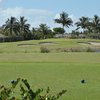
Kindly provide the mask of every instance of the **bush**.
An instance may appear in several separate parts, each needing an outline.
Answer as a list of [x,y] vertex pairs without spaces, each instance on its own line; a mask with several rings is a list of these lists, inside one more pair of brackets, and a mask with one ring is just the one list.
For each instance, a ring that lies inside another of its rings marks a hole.
[[24,40],[23,37],[18,36],[20,37],[16,36],[17,37],[8,37],[4,36],[6,37],[0,37],[0,42],[10,42],[23,41]]
[[56,49],[56,51],[63,52],[85,52],[85,50],[83,48],[79,47],[73,47],[71,48],[62,48]]
[[94,48],[88,47],[86,48],[86,52],[95,52]]
[[72,52],[84,52],[84,49],[82,48],[70,48],[69,51]]
[[84,48],[80,47],[73,47],[69,48],[59,48],[55,50],[58,52],[96,52],[96,49],[94,48],[88,47]]
[[[50,92],[51,92],[50,88],[48,87],[45,94],[43,93],[42,92],[43,92],[43,89],[38,89],[35,91],[34,92],[30,85],[27,81],[26,79],[22,79],[18,78],[17,80],[12,80],[11,83],[11,87],[7,88],[5,86],[1,86],[0,89],[0,100],[56,100],[60,98],[66,91],[67,90],[62,90],[62,91],[56,94],[52,94],[52,96]],[[15,89],[18,84],[19,83],[20,83],[19,88],[17,89],[19,89],[17,93],[16,93]],[[41,96],[41,93],[43,94]]]
[[40,47],[41,53],[49,53],[51,51],[49,49],[45,47],[41,47],[41,49]]

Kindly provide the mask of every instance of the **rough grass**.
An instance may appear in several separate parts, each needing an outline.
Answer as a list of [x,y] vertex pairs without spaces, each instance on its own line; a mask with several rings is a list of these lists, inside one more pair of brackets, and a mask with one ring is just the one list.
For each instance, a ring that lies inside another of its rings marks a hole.
[[[90,45],[83,45],[78,43],[80,42],[84,42],[95,41],[100,42],[99,40],[95,40],[85,39],[80,40],[82,39],[73,39],[75,40],[71,39],[49,39],[45,40],[38,40],[28,41],[24,41],[9,43],[0,43],[0,53],[39,53],[40,52],[40,48],[44,46],[45,47],[46,47],[54,52],[56,52],[54,51],[60,48],[64,48],[77,47],[84,47],[84,48],[88,46],[92,46]],[[52,44],[48,45],[50,44],[41,45],[40,43],[43,42],[52,42]]]
[[[78,42],[85,41],[94,41],[92,40],[77,40],[59,39],[50,39],[46,40],[34,41],[29,41],[10,43],[1,43],[0,46],[0,50],[2,51],[0,54],[0,84],[3,84],[8,85],[10,82],[10,80],[15,79],[18,77],[27,78],[30,83],[34,89],[41,88],[41,87],[45,88],[48,86],[50,86],[54,92],[59,91],[63,89],[67,89],[67,90],[66,94],[59,100],[99,100],[100,98],[100,53],[93,53],[95,52],[89,53],[81,53],[83,52],[71,53],[64,52],[58,53],[54,52],[46,53],[40,53],[40,49],[41,45],[39,45],[39,42],[56,42],[56,45],[46,45],[47,47],[51,49],[69,47],[83,46],[81,47],[85,46],[83,45],[78,44]],[[18,44],[36,44],[38,45],[22,46],[18,46]],[[81,84],[81,82],[79,82],[83,79],[87,80],[85,84]],[[24,51],[27,50],[27,52]]]

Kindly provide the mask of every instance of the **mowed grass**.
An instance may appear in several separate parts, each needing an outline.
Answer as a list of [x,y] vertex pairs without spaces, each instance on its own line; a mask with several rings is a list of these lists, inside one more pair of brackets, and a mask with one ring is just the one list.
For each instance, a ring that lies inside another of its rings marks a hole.
[[[41,88],[41,87],[46,89],[46,87],[50,86],[53,92],[55,93],[63,89],[65,89],[68,91],[59,99],[62,100],[99,100],[100,98],[100,53],[93,53],[95,52],[89,53],[83,52],[72,53],[62,52],[58,53],[54,52],[48,53],[40,53],[40,47],[42,46],[37,43],[42,42],[54,42],[57,44],[51,45],[45,45],[52,49],[69,47],[78,46],[84,46],[77,43],[77,42],[84,41],[82,42],[91,41],[95,41],[93,40],[81,40],[57,39],[50,39],[46,40],[34,41],[29,41],[10,43],[2,43],[1,42],[0,47],[2,51],[0,54],[0,84],[3,84],[8,85],[12,79],[15,79],[19,77],[28,79],[29,82],[34,89]],[[22,46],[18,46],[18,44],[38,44],[36,45]],[[82,84],[80,81],[83,79],[87,80],[85,84]],[[27,52],[25,52],[25,51],[27,47]]]
[[[80,63],[63,63],[55,62],[51,63],[47,62],[39,63],[0,63],[0,83],[3,84],[10,84],[10,80],[15,79],[18,77],[26,78],[34,89],[41,88],[41,87],[46,89],[47,86],[49,86],[51,87],[53,92],[55,92],[59,91],[63,89],[67,89],[67,93],[59,100],[94,100],[99,100],[100,96],[100,77],[100,63]],[[81,79],[85,79],[87,83],[83,84],[80,83]]]

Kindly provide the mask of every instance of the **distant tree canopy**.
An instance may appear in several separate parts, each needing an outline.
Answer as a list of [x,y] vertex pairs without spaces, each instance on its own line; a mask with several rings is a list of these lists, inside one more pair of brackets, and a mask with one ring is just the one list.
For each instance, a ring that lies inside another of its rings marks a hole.
[[83,29],[83,31],[82,32],[85,37],[99,38],[100,40],[100,17],[98,15],[94,15],[93,18],[86,17],[82,16],[80,19],[79,17],[79,21],[74,24],[78,27],[77,28],[76,30]]
[[93,38],[100,39],[100,17],[98,15],[94,15],[93,18],[85,17],[87,16],[82,16],[78,21],[73,24],[73,21],[66,12],[62,12],[59,14],[59,18],[55,19],[54,18],[54,22],[62,25],[62,29],[61,27],[53,27],[55,28],[51,29],[50,28],[47,24],[43,24],[43,23],[38,26],[40,27],[34,28],[34,27],[32,28],[30,24],[29,24],[27,19],[23,16],[22,16],[18,19],[14,17],[10,16],[12,17],[8,18],[4,25],[3,24],[1,28],[0,29],[0,34],[2,34],[6,37],[0,37],[0,41],[2,42],[7,41],[11,41],[15,39],[15,41],[24,40],[39,39],[43,39],[52,38],[57,34],[62,34],[66,33],[65,28],[65,27],[70,28],[71,25],[73,28],[72,23],[75,27],[76,25],[76,29],[69,33],[71,34],[70,36],[74,37],[74,36],[78,38],[82,37],[87,38]]
[[64,30],[64,27],[70,28],[68,27],[71,26],[73,22],[72,20],[66,12],[62,12],[61,14],[60,12],[60,18],[54,19],[55,23],[61,24],[63,27]]
[[10,17],[12,18],[8,18],[8,19],[3,26],[4,34],[4,35],[9,36],[20,36],[24,38],[25,39],[30,39],[31,32],[30,29],[30,24],[25,23],[27,22],[27,19],[23,18],[25,17],[20,17],[20,20],[19,20],[14,17]]
[[38,28],[33,28],[32,31],[33,34],[35,39],[40,39],[53,38],[53,33],[51,29],[45,24],[40,24]]
[[53,28],[54,34],[62,34],[66,31],[64,29],[60,27],[55,27],[57,28]]

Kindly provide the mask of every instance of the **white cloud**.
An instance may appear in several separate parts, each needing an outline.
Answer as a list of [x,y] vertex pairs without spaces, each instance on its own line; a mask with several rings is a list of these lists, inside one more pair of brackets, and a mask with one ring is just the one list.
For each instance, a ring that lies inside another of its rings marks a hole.
[[16,17],[20,15],[21,13],[22,15],[23,9],[19,8],[15,8],[11,9],[12,8],[6,8],[8,9],[3,9],[2,8],[1,13],[4,17],[8,17],[12,16]]
[[15,7],[17,8],[13,8],[1,9],[1,13],[6,16],[15,16],[16,17],[22,15],[39,15],[48,16],[52,14],[53,14],[53,13],[47,10],[35,9],[27,9],[19,7]]
[[55,19],[56,19],[60,18],[60,14],[58,13],[57,13],[54,18]]
[[79,20],[72,14],[68,16],[73,20],[74,24],[75,23]]
[[[58,15],[60,14],[55,14],[54,12],[43,9],[28,9],[20,7],[17,7],[13,8],[5,8],[7,9],[0,8],[0,26],[4,24],[8,17],[9,19],[12,15],[13,16],[19,19],[20,16],[25,16],[26,19],[28,19],[28,23],[31,24],[32,27],[37,27],[40,26],[38,25],[42,23],[46,24],[52,28],[54,27],[58,27],[56,26],[60,27],[61,25],[54,23],[54,19],[61,17]],[[72,14],[68,16],[71,17],[74,22],[78,21],[77,20],[76,17]],[[73,29],[74,28],[71,28],[69,29],[66,30],[69,31]]]
[[17,18],[19,18],[21,16],[25,16],[25,18],[27,18],[29,23],[33,26],[37,26],[36,27],[40,24],[43,23],[47,23],[47,20],[48,22],[53,15],[53,12],[43,9],[26,9],[21,7],[18,7],[14,8],[8,8],[6,9],[0,8],[0,25],[4,24],[8,17],[9,19],[12,15],[13,16]]

